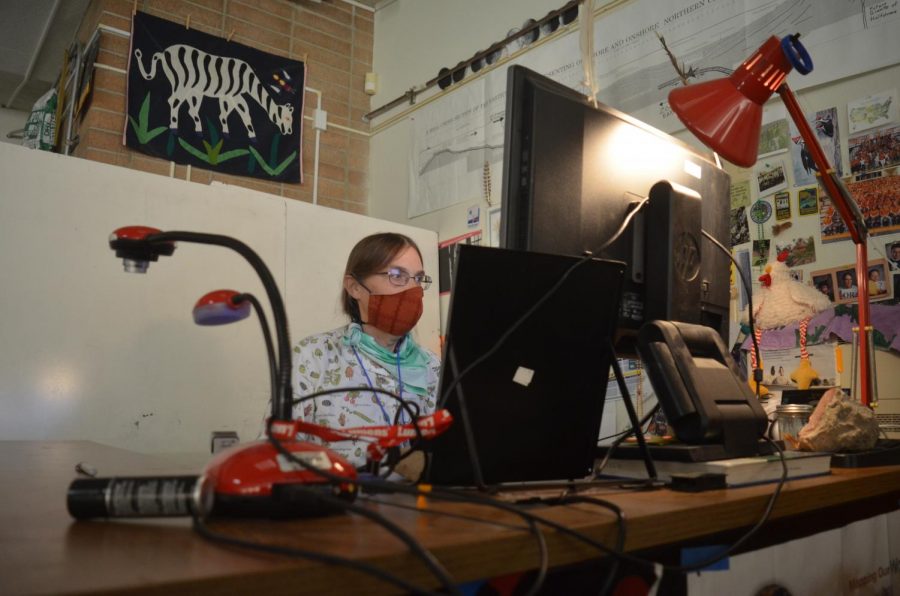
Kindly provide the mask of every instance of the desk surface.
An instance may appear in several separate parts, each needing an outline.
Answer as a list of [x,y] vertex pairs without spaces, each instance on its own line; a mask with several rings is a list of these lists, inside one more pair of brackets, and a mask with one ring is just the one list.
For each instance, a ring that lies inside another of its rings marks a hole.
[[[187,473],[198,472],[196,467],[174,465],[171,460],[81,441],[40,442],[0,441],[0,493],[5,497],[0,513],[0,594],[103,592],[217,594],[222,593],[333,593],[389,591],[390,587],[360,573],[312,562],[245,551],[210,543],[194,533],[188,519],[74,522],[65,510],[66,491],[77,462],[87,462],[97,468],[100,476]],[[457,582],[461,582],[533,568],[539,563],[536,545],[520,518],[476,505],[430,502],[431,508],[509,525],[487,524],[473,520],[417,512],[381,503],[367,504],[409,531],[440,559]],[[612,489],[596,495],[620,505],[628,520],[627,550],[639,550],[747,526],[757,522],[774,484],[693,494],[668,491],[630,492]],[[244,539],[307,548],[367,561],[421,585],[435,585],[433,578],[406,548],[374,523],[351,515],[341,515],[322,519],[283,521],[255,520],[224,520],[211,523],[214,530]],[[773,519],[885,495],[900,496],[900,467],[836,471],[830,476],[789,481],[774,508]],[[596,506],[582,504],[530,510],[611,545],[615,539],[614,516]],[[545,534],[552,565],[571,563],[598,556],[595,549],[546,529]],[[410,498],[393,496],[396,503],[411,504]]]

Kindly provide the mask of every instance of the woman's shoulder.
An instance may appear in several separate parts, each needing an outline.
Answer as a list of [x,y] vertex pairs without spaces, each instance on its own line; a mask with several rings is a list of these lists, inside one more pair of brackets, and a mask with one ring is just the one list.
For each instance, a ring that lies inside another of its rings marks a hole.
[[336,351],[340,349],[347,326],[343,326],[338,328],[310,335],[298,341],[294,346],[294,352],[315,351],[315,350],[326,351]]

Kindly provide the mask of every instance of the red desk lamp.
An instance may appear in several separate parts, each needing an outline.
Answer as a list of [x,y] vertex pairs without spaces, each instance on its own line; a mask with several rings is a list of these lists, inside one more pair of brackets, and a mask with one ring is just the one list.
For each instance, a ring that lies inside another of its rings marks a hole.
[[872,353],[867,268],[867,227],[858,206],[828,161],[785,78],[793,68],[802,74],[808,74],[813,67],[809,54],[800,42],[798,33],[779,40],[772,36],[729,77],[679,88],[669,93],[670,106],[686,127],[706,145],[736,165],[749,168],[756,162],[763,104],[776,92],[780,95],[814,160],[821,182],[843,220],[856,247],[856,270],[858,294],[859,359],[861,402],[871,406],[877,398],[873,397],[874,362]]

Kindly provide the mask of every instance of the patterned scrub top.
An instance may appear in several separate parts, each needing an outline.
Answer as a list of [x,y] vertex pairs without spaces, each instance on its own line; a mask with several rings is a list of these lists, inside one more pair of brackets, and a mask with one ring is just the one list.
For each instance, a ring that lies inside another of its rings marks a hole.
[[[293,349],[293,397],[298,398],[320,390],[340,387],[357,388],[346,393],[329,394],[295,405],[293,413],[295,418],[337,429],[362,426],[379,426],[388,424],[376,399],[377,395],[392,422],[400,404],[389,396],[368,391],[369,383],[364,372],[360,368],[360,360],[374,386],[400,395],[396,367],[387,368],[381,363],[369,357],[357,348],[358,360],[353,348],[342,341],[348,326],[303,338]],[[402,399],[419,404],[420,416],[431,413],[435,410],[436,394],[440,371],[440,359],[429,350],[421,348],[429,358],[426,396],[416,395],[407,389],[402,392]],[[345,458],[356,467],[366,464],[366,440],[329,442],[303,435],[302,439],[325,445]]]

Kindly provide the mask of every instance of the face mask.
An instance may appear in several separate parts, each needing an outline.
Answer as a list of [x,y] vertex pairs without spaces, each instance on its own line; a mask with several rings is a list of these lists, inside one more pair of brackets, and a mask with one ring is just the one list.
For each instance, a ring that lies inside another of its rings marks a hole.
[[368,319],[366,323],[380,330],[393,336],[403,336],[415,327],[423,312],[423,300],[424,292],[421,287],[416,286],[402,292],[393,294],[370,294],[368,304]]

